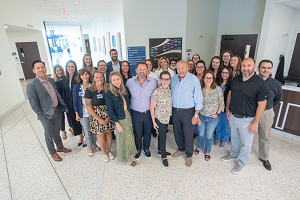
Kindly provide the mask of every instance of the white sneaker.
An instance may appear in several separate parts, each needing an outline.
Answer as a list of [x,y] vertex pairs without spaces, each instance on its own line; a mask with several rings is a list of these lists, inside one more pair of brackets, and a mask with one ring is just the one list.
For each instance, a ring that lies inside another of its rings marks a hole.
[[107,154],[106,154],[104,155],[103,156],[103,160],[106,162],[110,161],[110,160]]
[[115,156],[110,152],[109,151],[109,156],[110,160],[114,160],[115,158]]

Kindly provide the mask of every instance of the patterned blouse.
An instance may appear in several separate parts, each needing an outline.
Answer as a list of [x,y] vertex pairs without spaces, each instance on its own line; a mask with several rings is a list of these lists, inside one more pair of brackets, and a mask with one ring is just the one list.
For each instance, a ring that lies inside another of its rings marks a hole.
[[155,118],[156,118],[163,124],[168,124],[170,119],[170,117],[172,114],[172,100],[171,91],[169,87],[167,89],[163,89],[160,85],[160,87],[154,90],[151,96],[151,99],[155,100],[157,103],[154,110],[155,112]]
[[224,109],[224,99],[222,90],[218,85],[215,89],[211,90],[207,96],[203,88],[202,90],[203,100],[203,106],[201,110],[200,109],[200,114],[205,116],[209,116],[215,114],[219,110],[223,111]]
[[[88,111],[87,110],[85,100],[85,93],[86,89],[83,89],[83,85],[81,85],[80,90],[80,92],[84,92],[83,93],[82,97],[81,95],[82,99],[82,105],[83,117],[89,117],[90,115]],[[90,83],[89,86],[91,85]]]

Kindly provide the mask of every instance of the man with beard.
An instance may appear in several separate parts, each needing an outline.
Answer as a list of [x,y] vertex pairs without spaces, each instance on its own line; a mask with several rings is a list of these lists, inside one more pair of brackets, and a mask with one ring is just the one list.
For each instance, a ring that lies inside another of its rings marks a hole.
[[231,131],[231,138],[232,146],[230,154],[221,158],[221,160],[225,161],[229,161],[238,158],[238,162],[236,166],[230,171],[235,174],[240,172],[246,164],[249,159],[251,150],[254,133],[256,133],[258,129],[258,124],[264,112],[266,104],[268,92],[267,87],[263,79],[254,72],[255,66],[254,60],[251,58],[247,58],[242,62],[241,69],[241,73],[233,79],[230,91],[229,91],[227,99],[226,113],[229,120]]
[[107,65],[107,75],[109,76],[111,71],[118,71],[120,72],[121,61],[118,60],[118,53],[116,49],[111,49],[110,52],[111,61],[110,61],[106,63]]
[[[141,150],[143,149],[145,156],[149,159],[151,158],[151,154],[149,150],[151,140],[151,136],[152,120],[150,113],[150,107],[151,95],[153,91],[157,88],[157,80],[146,75],[147,73],[147,66],[145,62],[141,62],[137,64],[136,71],[137,76],[129,79],[126,84],[128,88],[131,95],[131,100],[130,98],[132,113],[132,120],[135,138],[137,153],[135,156],[135,160],[140,158]],[[143,138],[143,132],[144,134],[144,141]]]

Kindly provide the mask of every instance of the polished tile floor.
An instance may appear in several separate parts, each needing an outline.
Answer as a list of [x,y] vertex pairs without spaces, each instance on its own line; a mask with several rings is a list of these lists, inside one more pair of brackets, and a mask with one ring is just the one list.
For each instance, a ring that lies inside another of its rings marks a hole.
[[[68,154],[59,153],[64,161],[56,162],[49,156],[44,139],[42,126],[27,101],[19,107],[1,120],[0,157],[0,199],[86,199],[90,200],[95,199],[109,200],[114,199],[238,199],[300,199],[300,138],[291,139],[278,134],[272,133],[272,142],[270,151],[271,157],[272,170],[268,171],[263,167],[261,162],[257,159],[258,153],[258,142],[256,136],[254,140],[250,160],[240,174],[236,175],[232,174],[231,170],[235,165],[237,161],[223,162],[219,159],[230,151],[231,144],[223,148],[219,146],[213,146],[211,154],[212,158],[209,162],[205,161],[202,153],[193,157],[193,165],[188,169],[184,163],[184,155],[176,159],[169,157],[169,168],[164,168],[161,162],[161,158],[157,155],[157,138],[152,138],[151,147],[152,157],[149,161],[143,154],[139,160],[139,166],[134,168],[120,163],[115,160],[105,163],[102,159],[102,152],[96,152],[93,158],[89,158],[87,148],[77,147],[78,138],[68,133],[68,139],[63,142],[65,146],[73,151]],[[176,151],[176,146],[171,125],[167,141],[167,151],[172,152]],[[112,152],[116,155],[116,144],[114,140]]]

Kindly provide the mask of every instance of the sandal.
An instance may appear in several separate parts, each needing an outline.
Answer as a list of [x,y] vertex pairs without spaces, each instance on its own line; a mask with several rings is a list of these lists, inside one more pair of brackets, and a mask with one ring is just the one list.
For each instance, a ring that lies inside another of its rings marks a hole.
[[205,160],[208,161],[210,160],[210,155],[205,155]]
[[88,153],[89,158],[90,157],[93,157],[93,153]]
[[66,131],[62,131],[62,139],[65,140],[67,139]]
[[73,129],[70,127],[69,130],[72,134],[73,136],[74,134]]
[[197,155],[200,153],[199,149],[198,148],[194,150],[194,154]]
[[138,163],[134,161],[130,162],[132,163],[128,162],[125,164],[128,164],[130,166],[135,167],[139,164]]

